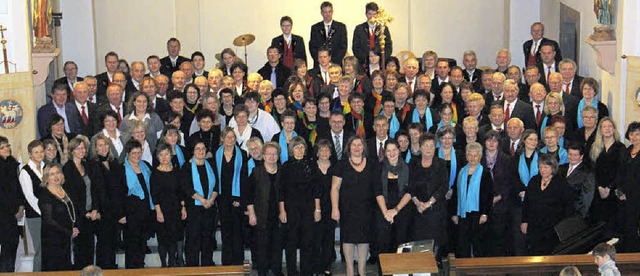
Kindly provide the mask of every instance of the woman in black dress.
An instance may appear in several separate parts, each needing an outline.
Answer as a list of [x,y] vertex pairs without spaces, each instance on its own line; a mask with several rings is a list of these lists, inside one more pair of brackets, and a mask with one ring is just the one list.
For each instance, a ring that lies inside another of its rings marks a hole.
[[89,163],[89,172],[92,185],[102,190],[99,200],[103,206],[109,206],[102,209],[98,228],[96,248],[96,265],[105,269],[117,269],[116,256],[118,225],[126,223],[125,214],[124,201],[126,197],[127,189],[123,167],[113,155],[112,147],[110,138],[101,133],[97,133],[94,137],[91,144],[91,160]]
[[57,114],[52,114],[47,123],[47,130],[50,132],[39,140],[43,141],[47,139],[51,139],[55,141],[55,146],[58,152],[58,163],[65,164],[69,159],[69,155],[67,149],[69,142],[76,135],[71,133],[67,133],[65,130],[65,119],[61,116]]
[[276,275],[282,275],[282,229],[278,218],[279,210],[279,191],[277,185],[281,175],[281,171],[278,167],[278,159],[280,148],[278,144],[274,142],[268,142],[262,148],[262,155],[264,158],[264,162],[255,167],[247,180],[245,202],[249,219],[249,224],[255,228],[255,257],[257,269],[260,276],[267,276],[269,269]]
[[173,267],[178,265],[177,258],[178,254],[177,250],[178,242],[182,241],[184,234],[184,225],[183,220],[187,219],[187,212],[185,208],[185,203],[182,190],[180,184],[180,174],[179,167],[173,165],[172,147],[168,144],[160,142],[156,148],[156,157],[159,164],[153,170],[150,177],[151,189],[151,195],[154,200],[157,225],[158,251],[162,267]]
[[446,226],[447,208],[445,196],[448,190],[447,178],[448,172],[445,161],[436,156],[436,143],[434,134],[427,132],[422,134],[419,140],[421,153],[421,158],[412,159],[409,165],[409,185],[408,190],[415,208],[413,216],[413,224],[411,234],[411,239],[416,240],[433,239],[436,247],[436,257],[439,261],[446,254],[442,249],[446,245],[447,239]]
[[638,153],[640,152],[640,122],[634,121],[628,127],[625,136],[632,144],[627,149],[623,151],[620,170],[617,178],[618,190],[616,190],[616,194],[623,203],[622,210],[621,210],[625,220],[622,231],[622,237],[621,252],[636,252],[640,251],[640,239],[638,236],[640,216],[640,157]]
[[[172,167],[178,169],[182,167],[190,158],[190,154],[187,149],[183,146],[181,146],[182,141],[179,129],[172,125],[167,125],[164,129],[158,142],[159,143],[164,143],[169,145],[169,149],[171,154],[171,163]],[[154,165],[156,168],[159,164],[159,160],[157,158],[158,150],[156,147],[156,153],[154,153],[155,157],[154,161]],[[216,139],[216,144],[218,141]]]
[[195,142],[193,153],[193,157],[190,162],[183,166],[181,175],[182,179],[182,186],[187,199],[184,200],[188,217],[186,227],[186,240],[185,244],[186,266],[213,266],[213,249],[212,238],[215,230],[216,214],[216,209],[214,205],[216,195],[214,189],[216,182],[215,169],[205,158],[207,150],[206,141]]
[[[315,165],[312,161],[305,157],[307,148],[306,141],[301,137],[295,137],[290,141],[289,154],[291,159],[283,164],[278,187],[279,193],[279,202],[280,210],[279,217],[281,222],[287,230],[287,237],[285,245],[286,259],[288,275],[297,275],[296,266],[297,248],[300,248],[300,275],[308,275],[312,274],[312,246],[314,226],[314,222],[319,222],[321,215],[319,192],[319,186],[317,185]],[[285,123],[288,117],[285,117]]]
[[127,156],[124,163],[124,172],[126,183],[128,189],[127,196],[124,203],[125,207],[125,227],[124,231],[125,253],[125,265],[127,269],[132,268],[143,268],[144,264],[146,241],[151,235],[154,222],[154,204],[150,194],[150,185],[151,165],[142,160],[142,144],[134,139],[130,139],[125,146],[125,152]]
[[573,213],[574,209],[572,205],[572,192],[563,176],[557,174],[558,166],[558,161],[552,156],[548,154],[540,154],[537,162],[539,174],[532,177],[528,184],[523,206],[522,211],[522,215],[521,232],[526,235],[528,254],[536,256],[541,255],[549,255],[559,242],[554,226],[563,219],[569,216]]
[[42,186],[45,187],[40,194],[38,204],[42,213],[41,243],[42,247],[42,271],[55,271],[70,270],[73,268],[71,260],[72,253],[71,248],[72,239],[77,237],[79,233],[76,223],[78,215],[74,204],[63,188],[64,178],[61,165],[57,164],[53,164],[44,169]]
[[17,249],[19,242],[20,231],[16,221],[23,218],[24,208],[20,199],[18,173],[20,165],[12,155],[11,145],[6,137],[0,135],[0,179],[4,179],[0,185],[0,219],[3,223],[0,226],[0,233],[3,233],[0,237],[0,272],[14,272]]
[[213,198],[217,198],[220,217],[222,245],[222,265],[242,265],[244,259],[243,244],[243,228],[244,215],[240,203],[242,197],[241,190],[242,183],[246,181],[247,171],[246,165],[243,165],[247,159],[244,153],[236,143],[236,136],[232,128],[226,127],[221,134],[222,143],[214,155],[215,160],[216,180],[213,192]]
[[601,120],[596,133],[596,137],[590,151],[589,160],[583,160],[586,162],[591,161],[594,169],[596,188],[590,210],[590,218],[593,222],[604,221],[607,223],[605,227],[605,234],[608,238],[613,236],[615,232],[616,221],[615,217],[618,212],[618,202],[614,192],[616,189],[616,178],[621,166],[621,157],[626,146],[620,141],[620,136],[615,123],[611,118],[606,117]]
[[331,264],[336,257],[334,245],[335,245],[335,232],[336,222],[331,217],[331,185],[334,166],[331,162],[331,151],[332,147],[330,142],[325,139],[321,139],[316,143],[315,150],[317,156],[316,161],[317,166],[316,171],[318,178],[317,185],[319,186],[320,200],[321,220],[316,223],[315,249],[317,262],[314,270],[318,274],[331,275]]
[[398,143],[392,139],[385,144],[385,158],[383,162],[380,174],[381,181],[379,186],[375,187],[376,200],[379,212],[375,211],[375,222],[376,242],[374,247],[376,255],[374,258],[377,258],[377,254],[394,252],[399,244],[409,241],[408,235],[412,214],[411,205],[407,206],[411,201],[411,197],[408,191],[409,171],[409,167],[401,157]]
[[332,219],[340,222],[340,236],[346,262],[346,272],[349,276],[354,275],[353,259],[354,251],[357,245],[358,257],[358,271],[360,275],[365,275],[365,267],[369,244],[372,240],[370,228],[373,222],[373,215],[371,211],[374,206],[374,187],[380,184],[377,162],[368,160],[365,138],[354,136],[348,140],[346,147],[346,157],[336,165],[332,182],[331,196],[332,208]]
[[585,155],[590,155],[589,150],[590,152],[591,146],[595,140],[597,130],[598,118],[598,109],[591,106],[586,106],[583,110],[581,115],[582,119],[584,125],[577,130],[577,134],[575,140],[577,143],[581,143],[585,149]]
[[200,130],[194,133],[189,137],[186,145],[189,152],[192,151],[196,143],[201,142],[205,143],[206,149],[206,158],[212,158],[214,153],[215,153],[219,144],[220,131],[219,127],[214,127],[213,123],[217,116],[218,115],[209,110],[205,109],[200,111],[196,114],[196,119],[200,128]]

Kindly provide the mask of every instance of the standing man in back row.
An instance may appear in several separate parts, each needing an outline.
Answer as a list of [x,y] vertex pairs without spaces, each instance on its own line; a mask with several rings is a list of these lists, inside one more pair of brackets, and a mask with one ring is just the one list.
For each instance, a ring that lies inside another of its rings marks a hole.
[[541,62],[541,55],[540,51],[542,45],[547,44],[553,46],[553,50],[556,52],[555,59],[556,63],[561,61],[562,57],[559,45],[556,41],[548,39],[543,37],[544,33],[544,25],[540,22],[536,22],[531,25],[530,34],[531,32],[532,39],[527,41],[523,44],[524,59],[526,66],[535,66]]
[[162,66],[161,72],[167,76],[167,77],[171,77],[172,73],[179,70],[181,63],[185,61],[189,61],[189,59],[183,56],[179,55],[181,47],[180,41],[177,38],[173,37],[167,41],[167,48],[168,56],[163,57],[160,61]]
[[291,17],[287,16],[283,16],[280,20],[280,26],[283,34],[273,38],[271,44],[272,47],[276,47],[282,55],[281,57],[281,61],[283,65],[290,69],[293,68],[295,59],[301,59],[305,61],[305,64],[307,64],[307,59],[304,41],[302,37],[292,34],[292,21]]
[[[379,8],[375,2],[368,2],[365,7],[365,12],[367,21],[355,27],[353,38],[352,50],[361,65],[365,66],[368,62],[369,52],[376,50],[381,50],[379,38],[380,34],[380,26],[377,26],[370,22],[371,19],[377,16]],[[389,28],[385,28],[384,32],[385,38],[385,51],[383,59],[385,60],[391,56],[393,48],[391,37],[389,32]]]
[[323,21],[317,23],[312,26],[311,31],[309,45],[309,50],[314,60],[314,66],[317,67],[317,55],[319,48],[324,47],[329,48],[332,57],[331,62],[335,64],[341,64],[347,50],[347,36],[346,27],[343,23],[332,20],[333,12],[333,7],[331,2],[325,1],[320,5]]

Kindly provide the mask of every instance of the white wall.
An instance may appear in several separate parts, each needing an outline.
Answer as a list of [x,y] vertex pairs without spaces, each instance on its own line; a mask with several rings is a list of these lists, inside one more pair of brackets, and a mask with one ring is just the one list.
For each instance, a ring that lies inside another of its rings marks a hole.
[[[96,47],[95,40],[96,38],[94,30],[93,1],[60,0],[60,5],[63,12],[63,18],[61,24],[61,46],[62,52],[58,59],[64,62],[70,60],[75,61],[78,66],[78,76],[84,76],[90,74],[95,74],[96,64]],[[61,74],[63,73],[61,67]]]
[[[78,61],[81,73],[95,73],[104,71],[104,55],[112,49],[129,61],[144,60],[151,54],[166,56],[166,40],[175,35],[182,43],[182,55],[189,56],[194,50],[201,50],[205,55],[207,63],[206,68],[210,68],[217,62],[213,56],[227,46],[234,49],[238,55],[244,58],[244,49],[232,45],[232,40],[240,34],[251,33],[256,34],[256,41],[247,48],[250,70],[258,70],[266,60],[265,52],[272,38],[280,34],[279,20],[282,15],[289,15],[294,19],[293,32],[303,37],[308,46],[310,26],[322,19],[319,8],[321,0],[266,0],[262,1],[242,0],[220,2],[208,0],[111,0],[107,1],[93,1],[94,9],[93,18],[95,33],[95,45],[88,36],[81,40],[72,40],[64,44],[63,53],[65,60],[71,57]],[[436,50],[440,56],[461,59],[464,50],[473,49],[478,53],[479,65],[495,66],[495,51],[508,46],[508,27],[509,21],[508,0],[474,1],[454,0],[444,1],[402,0],[380,0],[376,2],[394,17],[390,30],[394,45],[394,54],[407,48],[419,56],[427,49]],[[364,5],[371,0],[334,1],[334,19],[347,25],[349,53],[355,26],[365,21]],[[74,0],[63,0],[64,20],[89,23],[88,3],[68,4]],[[87,51],[82,49],[96,49]]]
[[[30,71],[31,65],[30,60],[30,50],[31,50],[29,37],[31,36],[30,24],[28,18],[28,6],[26,1],[0,0],[0,23],[8,30],[4,32],[7,41],[6,48],[7,46],[8,61],[16,63],[16,66],[10,64],[10,72],[14,72],[14,67],[18,72],[25,71]],[[0,74],[4,74],[4,64],[0,68]]]
[[526,1],[510,0],[509,8],[510,12],[509,23],[509,49],[512,54],[512,65],[517,65],[522,68],[526,66],[523,53],[522,46],[525,41],[532,39],[530,32],[531,23],[540,21],[540,0],[530,0]]

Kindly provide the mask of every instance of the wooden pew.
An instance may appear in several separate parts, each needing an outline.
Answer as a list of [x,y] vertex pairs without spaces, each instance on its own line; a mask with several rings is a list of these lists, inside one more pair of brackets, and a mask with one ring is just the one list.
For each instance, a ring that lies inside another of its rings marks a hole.
[[[221,275],[250,275],[251,269],[250,264],[246,264],[243,266],[226,266],[204,267],[192,267],[170,268],[156,268],[134,269],[124,269],[104,270],[104,276],[172,276]],[[45,276],[59,276],[80,275],[80,271],[62,271],[60,272],[43,272],[21,273],[8,274],[6,275]]]
[[[456,259],[452,253],[449,257],[449,275],[456,276],[481,275],[557,275],[566,266],[574,265],[580,269],[582,275],[600,275],[597,270],[597,265],[595,265],[593,256],[588,254],[576,255],[533,256],[511,257],[475,258],[466,258]],[[616,263],[622,274],[623,275],[640,275],[640,253],[625,253],[623,254],[616,254]]]
[[403,274],[422,273],[438,273],[438,269],[434,255],[430,252],[412,252],[414,253],[391,254],[380,254],[379,256],[381,269],[383,275]]

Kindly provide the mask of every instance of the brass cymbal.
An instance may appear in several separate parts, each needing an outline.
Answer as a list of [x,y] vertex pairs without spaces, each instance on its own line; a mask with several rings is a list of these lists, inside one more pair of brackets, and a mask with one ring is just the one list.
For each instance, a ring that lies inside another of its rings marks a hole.
[[255,35],[251,34],[244,34],[239,36],[233,40],[233,45],[238,46],[247,46],[251,44],[255,41]]

